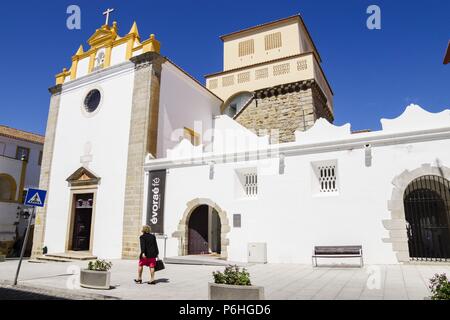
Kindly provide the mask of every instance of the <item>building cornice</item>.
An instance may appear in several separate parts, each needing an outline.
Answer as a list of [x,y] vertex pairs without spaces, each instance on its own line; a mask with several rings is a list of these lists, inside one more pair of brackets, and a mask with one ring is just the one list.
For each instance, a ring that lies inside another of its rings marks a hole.
[[317,143],[303,144],[296,142],[272,145],[266,148],[242,152],[218,153],[210,152],[188,158],[180,159],[170,159],[166,158],[147,161],[144,167],[145,171],[208,165],[212,163],[217,164],[235,162],[239,162],[254,161],[266,159],[277,159],[282,155],[285,157],[350,150],[362,149],[369,145],[373,148],[394,145],[450,139],[450,127],[442,128],[399,133],[386,133],[374,132],[354,135],[350,138]]
[[312,55],[329,89],[332,95],[335,95],[319,61],[316,56],[313,52],[306,52],[304,53],[298,54],[284,57],[266,61],[253,64],[219,72],[208,74],[204,76],[207,81],[210,78],[220,76],[231,73],[235,73],[235,72],[262,66],[274,63],[301,57],[306,56]]
[[244,34],[249,32],[253,32],[257,30],[266,28],[275,25],[285,23],[289,21],[299,21],[301,25],[304,29],[308,38],[312,45],[317,55],[319,61],[322,62],[320,55],[314,42],[308,29],[305,24],[303,19],[300,14],[296,14],[291,16],[273,21],[268,22],[247,28],[227,34],[223,35],[219,37],[222,41],[226,41],[228,38],[232,38],[238,35]]
[[112,66],[108,68],[99,70],[79,78],[71,81],[60,86],[63,93],[65,93],[93,83],[111,78],[120,75],[135,71],[134,70],[134,65],[131,61],[126,61],[126,62]]
[[48,89],[49,92],[53,95],[61,93],[62,89],[62,85],[60,84],[53,86]]

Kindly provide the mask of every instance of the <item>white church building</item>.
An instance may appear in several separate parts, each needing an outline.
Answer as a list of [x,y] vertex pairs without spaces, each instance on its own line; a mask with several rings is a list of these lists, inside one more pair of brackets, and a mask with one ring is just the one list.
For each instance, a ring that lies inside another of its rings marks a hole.
[[[396,119],[381,119],[381,131],[352,132],[350,124],[334,126],[333,91],[321,67],[321,57],[301,17],[296,15],[222,36],[224,47],[224,71],[207,75],[206,87],[199,83],[166,57],[160,55],[160,44],[153,35],[144,41],[135,23],[127,35],[120,36],[116,23],[100,27],[88,41],[87,51],[81,46],[72,58],[72,66],[56,76],[56,85],[50,89],[51,97],[42,165],[40,188],[48,190],[47,205],[37,213],[34,238],[33,256],[44,259],[43,248],[52,256],[84,255],[110,259],[134,259],[138,258],[140,229],[143,224],[149,224],[157,235],[160,249],[168,257],[206,255],[234,262],[310,263],[314,246],[362,245],[365,263],[397,264],[416,260],[447,260],[450,253],[450,109],[434,114],[412,104]],[[260,255],[254,257],[255,247]]]

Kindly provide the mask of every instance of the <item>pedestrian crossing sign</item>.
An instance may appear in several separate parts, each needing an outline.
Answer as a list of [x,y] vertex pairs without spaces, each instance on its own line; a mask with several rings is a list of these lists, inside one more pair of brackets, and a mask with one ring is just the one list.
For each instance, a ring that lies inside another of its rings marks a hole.
[[46,197],[47,191],[43,190],[33,189],[28,189],[28,190],[24,204],[29,206],[42,207],[44,206]]

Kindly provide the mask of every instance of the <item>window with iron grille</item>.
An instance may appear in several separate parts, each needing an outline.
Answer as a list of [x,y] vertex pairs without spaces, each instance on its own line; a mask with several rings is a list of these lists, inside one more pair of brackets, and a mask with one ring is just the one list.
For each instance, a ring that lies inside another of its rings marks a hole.
[[254,53],[254,40],[252,39],[238,43],[238,48],[239,52],[238,53],[239,57],[250,55]]
[[313,176],[313,183],[312,187],[315,194],[333,194],[338,193],[339,189],[338,179],[337,164],[337,160],[330,160],[328,161],[324,161],[316,162],[312,163],[314,175]]
[[277,48],[280,48],[282,45],[282,41],[281,32],[276,32],[278,33],[273,33],[265,36],[265,51]]
[[338,191],[337,187],[336,166],[337,165],[327,165],[318,167],[319,175],[320,192],[325,193],[332,192],[336,192]]
[[258,176],[256,172],[251,172],[253,173],[245,173],[244,176],[244,185],[245,195],[248,197],[256,197],[258,193]]

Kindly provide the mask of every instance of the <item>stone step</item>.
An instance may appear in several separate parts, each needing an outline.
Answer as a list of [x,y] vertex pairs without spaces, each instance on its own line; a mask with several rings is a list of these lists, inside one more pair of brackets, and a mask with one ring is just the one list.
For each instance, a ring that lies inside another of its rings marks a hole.
[[41,261],[58,262],[64,262],[62,263],[72,262],[73,260],[58,257],[42,256],[37,256],[36,259],[38,261],[34,261],[32,260],[29,262],[34,262]]
[[66,259],[71,260],[84,261],[95,260],[98,258],[97,257],[87,253],[67,252],[69,253],[51,254],[46,254],[45,257],[54,258]]

